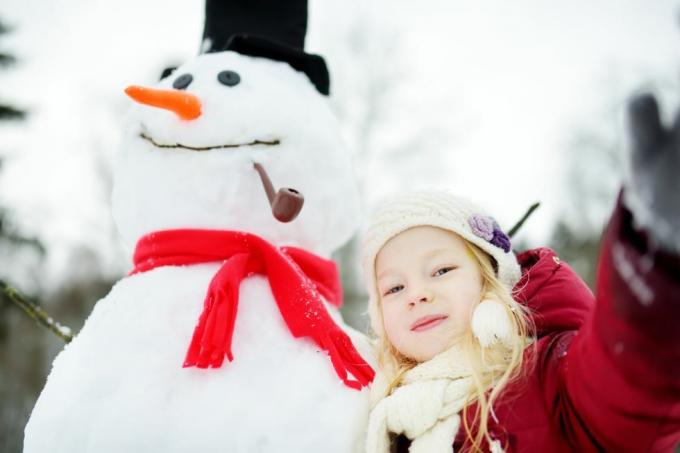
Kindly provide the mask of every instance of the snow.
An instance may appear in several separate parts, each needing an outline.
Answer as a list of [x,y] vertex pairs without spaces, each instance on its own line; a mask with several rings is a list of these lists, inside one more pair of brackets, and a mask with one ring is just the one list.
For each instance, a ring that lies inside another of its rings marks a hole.
[[612,258],[614,267],[643,306],[650,306],[654,300],[654,292],[644,280],[643,276],[637,272],[633,263],[626,253],[625,247],[620,243],[617,242],[612,245]]
[[[623,201],[633,214],[634,226],[638,229],[650,232],[651,249],[655,249],[660,247],[668,250],[672,252],[680,253],[680,232],[673,225],[670,220],[660,213],[656,212],[652,207],[656,198],[662,198],[655,195],[654,189],[658,184],[653,183],[650,178],[643,182],[636,180],[642,177],[634,177],[630,174],[632,170],[628,170],[629,174],[627,188],[624,192]],[[647,269],[651,268],[649,260],[645,260],[645,264]],[[667,215],[671,215],[670,211]]]
[[[210,282],[221,262],[183,267],[164,266],[120,280],[103,300],[99,301],[80,333],[55,359],[52,370],[25,429],[25,452],[206,451],[254,452],[317,451],[344,453],[360,449],[368,410],[368,391],[347,388],[336,374],[329,357],[306,338],[294,339],[282,318],[265,276],[250,276],[242,282],[232,346],[234,360],[214,370],[181,367]],[[156,87],[168,89],[175,77],[190,72],[195,79],[187,90],[201,99],[202,116],[187,122],[171,112],[142,105],[133,105],[115,167],[113,197],[114,221],[130,249],[142,235],[157,230],[177,228],[210,228],[248,231],[280,246],[293,244],[326,257],[354,233],[358,216],[358,202],[348,153],[342,144],[334,118],[324,99],[304,76],[284,64],[224,52],[199,56],[187,62]],[[299,217],[286,225],[274,220],[261,182],[252,164],[261,162],[276,184],[293,187],[305,195],[305,204]],[[198,152],[179,148],[158,148],[139,136],[142,129],[158,143],[194,146],[213,146],[271,138],[280,140],[278,147],[251,146]],[[361,356],[374,363],[365,336],[346,327],[335,309],[328,309],[335,322],[350,334]],[[216,75],[225,68],[239,72],[242,82],[233,88],[219,84]],[[316,293],[316,289],[305,286],[304,291]]]
[[[365,201],[370,205],[401,186],[445,184],[489,207],[502,225],[511,225],[539,194],[542,208],[524,227],[520,236],[541,245],[547,238],[563,200],[574,188],[560,178],[566,156],[571,154],[564,144],[575,122],[593,124],[598,121],[594,106],[611,95],[610,74],[627,74],[626,83],[616,92],[629,93],[644,82],[674,81],[679,52],[675,0],[573,1],[558,5],[530,0],[511,2],[492,0],[467,4],[438,0],[418,2],[383,0],[336,2],[311,0],[307,49],[325,56],[330,67],[335,108],[343,114],[344,131],[358,157],[365,161]],[[203,3],[169,0],[103,2],[79,0],[58,3],[41,0],[4,0],[3,17],[15,30],[2,38],[6,49],[18,57],[18,64],[2,72],[4,100],[31,110],[27,122],[3,126],[3,170],[0,179],[0,204],[11,209],[21,229],[39,237],[48,248],[46,274],[40,276],[46,287],[73,280],[73,249],[84,246],[91,250],[97,265],[110,275],[121,275],[127,263],[111,225],[108,180],[109,159],[120,140],[120,116],[126,101],[122,89],[128,84],[155,81],[163,68],[196,54],[200,44]],[[364,88],[369,82],[386,101],[376,113],[371,93]],[[479,168],[484,168],[493,184],[479,184]],[[355,137],[370,134],[363,147]],[[363,110],[377,114],[370,124]],[[669,100],[667,112],[675,110],[675,99]]]
[[[484,2],[484,7],[466,7],[439,0],[422,3],[402,2],[383,15],[387,3],[376,4],[378,23],[392,20],[402,39],[386,39],[397,50],[381,61],[390,75],[397,60],[407,69],[406,89],[388,91],[390,118],[382,118],[371,146],[380,150],[391,143],[410,142],[410,131],[426,123],[459,130],[461,137],[445,137],[435,155],[409,149],[410,163],[433,163],[427,170],[402,164],[403,173],[394,178],[398,158],[384,152],[370,169],[369,195],[376,200],[399,185],[431,183],[435,165],[460,192],[473,190],[511,222],[540,191],[548,212],[569,188],[554,178],[562,147],[558,144],[570,116],[588,117],[587,101],[600,99],[592,77],[622,61],[621,71],[651,66],[656,73],[667,74],[677,52],[671,2],[632,1],[595,3],[584,0],[557,8],[532,2]],[[314,430],[326,436],[324,417],[347,416],[347,412],[324,412],[313,399],[335,394],[326,387],[308,393],[291,390],[308,383],[291,379],[309,368],[324,367],[309,372],[338,384],[326,360],[306,361],[278,330],[269,338],[280,343],[284,360],[263,345],[249,342],[252,352],[235,348],[236,361],[208,375],[179,368],[211,270],[202,275],[165,273],[160,270],[123,280],[98,307],[82,334],[60,355],[28,429],[28,445],[35,445],[39,434],[56,443],[77,441],[60,436],[76,423],[91,428],[82,445],[105,451],[137,436],[139,448],[168,451],[202,435],[252,451],[268,450],[268,438],[247,446],[238,439],[225,441],[226,411],[240,410],[254,425],[236,424],[248,436],[257,422],[267,423],[273,438],[295,424],[279,441],[277,451],[287,451],[289,435],[312,417]],[[117,261],[117,243],[110,238],[107,193],[97,173],[99,153],[105,162],[118,137],[116,108],[124,102],[123,83],[144,83],[157,75],[167,61],[196,52],[201,5],[182,2],[119,2],[110,9],[101,2],[56,3],[20,0],[12,4],[24,12],[17,36],[23,39],[18,55],[26,65],[5,82],[6,93],[16,93],[19,104],[35,106],[29,125],[7,135],[9,156],[4,162],[2,200],[49,245],[51,266],[63,278],[74,278],[67,253],[76,244],[94,244],[100,261]],[[118,191],[117,221],[130,248],[136,236],[155,228],[184,224],[189,217],[196,226],[226,226],[242,222],[276,243],[295,243],[325,255],[351,231],[356,214],[340,212],[351,206],[326,197],[332,181],[341,179],[332,160],[315,174],[311,162],[292,163],[295,152],[314,151],[315,164],[337,153],[339,144],[292,138],[281,147],[286,156],[268,156],[267,168],[276,184],[299,188],[309,199],[295,225],[267,225],[266,198],[254,175],[248,176],[245,159],[232,156],[231,167],[220,156],[197,156],[170,150],[164,160],[137,144],[133,128],[125,139],[141,151],[118,163],[118,175],[130,185]],[[342,35],[333,24],[358,20],[344,1],[332,6],[312,1],[312,50],[328,56],[336,92],[356,92],[359,105],[365,105],[364,92],[351,83],[371,76],[367,63],[345,50],[345,62],[325,50]],[[234,340],[268,330],[244,331],[245,323],[277,317],[256,299],[241,306]],[[235,370],[245,370],[237,383],[254,383],[238,392],[202,394],[202,388]],[[175,118],[161,115],[149,121],[154,133],[169,141],[178,138],[165,128]],[[223,122],[206,136],[185,127],[186,137],[222,139],[221,132],[247,133]],[[546,236],[550,214],[529,221],[526,236]],[[323,108],[306,117],[314,127],[329,117]],[[246,366],[248,357],[276,365],[265,370]],[[285,112],[300,116],[302,102],[291,98]],[[259,113],[284,126],[286,118],[264,108]],[[277,420],[256,412],[275,410],[280,397],[284,401]],[[296,87],[295,76],[271,65],[272,74],[280,74]],[[478,184],[480,167],[490,171],[486,178],[496,184]],[[310,191],[311,175],[324,184],[322,192]],[[281,416],[296,395],[300,406]],[[264,395],[258,404],[248,405],[246,396]],[[82,387],[92,398],[72,399]],[[343,431],[334,428],[328,440],[341,436]],[[342,387],[337,396],[354,396]],[[220,105],[213,110],[227,112],[230,106]],[[272,354],[260,357],[254,352],[266,350]],[[136,118],[148,116],[139,107]],[[265,150],[253,149],[253,155],[266,154]],[[201,395],[191,401],[184,393]],[[359,47],[375,46],[370,39]],[[252,289],[251,295],[269,297]]]
[[613,350],[616,355],[619,355],[623,353],[625,348],[624,344],[621,340],[614,345],[614,349]]
[[[189,72],[195,79],[186,90],[200,97],[203,115],[194,121],[181,120],[172,112],[135,104],[128,120],[129,124],[120,157],[116,163],[113,202],[114,219],[128,247],[132,247],[140,236],[155,230],[184,227],[233,229],[251,232],[277,244],[301,246],[326,256],[349,238],[355,230],[358,217],[358,197],[349,158],[343,144],[337,123],[327,104],[327,100],[316,92],[305,76],[282,63],[240,56],[231,52],[200,56],[179,67],[172,75],[158,84],[159,88],[170,88],[174,79]],[[305,203],[299,216],[294,222],[284,224],[273,220],[263,185],[253,165],[255,161],[262,164],[277,187],[292,187],[304,195]],[[280,144],[273,146],[262,145],[197,152],[184,149],[157,148],[138,136],[142,130],[159,144],[204,147],[251,142],[255,140],[280,140]],[[225,68],[240,73],[241,83],[233,87],[221,86],[216,75]]]
[[61,325],[61,324],[57,322],[56,327],[62,335],[62,336],[66,337],[70,337],[73,335],[72,331],[69,327]]
[[[190,451],[223,452],[317,451],[350,452],[361,438],[367,415],[367,393],[349,389],[339,380],[327,356],[307,340],[292,338],[280,315],[264,277],[254,275],[243,282],[233,341],[234,360],[217,369],[181,368],[207,287],[219,264],[205,264],[186,268],[164,267],[123,279],[106,298],[98,302],[84,328],[56,359],[53,370],[26,428],[25,451],[94,451],[99,452],[144,451],[183,452]],[[361,335],[356,335],[353,342],[362,348]],[[365,344],[361,354],[367,356]]]

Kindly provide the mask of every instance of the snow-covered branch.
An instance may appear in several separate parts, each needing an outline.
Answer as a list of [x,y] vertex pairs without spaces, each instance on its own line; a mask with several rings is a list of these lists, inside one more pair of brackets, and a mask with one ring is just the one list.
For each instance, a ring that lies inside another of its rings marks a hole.
[[4,300],[14,303],[25,312],[39,324],[51,331],[65,342],[68,343],[72,340],[73,336],[72,332],[70,328],[62,325],[56,321],[41,307],[24,296],[19,291],[0,279],[0,297]]

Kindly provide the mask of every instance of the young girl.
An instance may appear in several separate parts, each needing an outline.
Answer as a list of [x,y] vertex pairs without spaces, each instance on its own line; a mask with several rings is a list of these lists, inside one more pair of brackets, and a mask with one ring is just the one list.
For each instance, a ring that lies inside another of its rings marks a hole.
[[[543,247],[514,256],[509,238],[491,217],[474,204],[446,192],[418,192],[395,198],[380,209],[366,234],[363,251],[364,271],[369,292],[369,315],[379,342],[380,368],[372,388],[372,403],[366,445],[367,453],[398,451],[430,453],[458,451],[553,452],[590,451],[671,452],[680,437],[680,261],[676,229],[655,229],[653,224],[634,217],[626,207],[644,201],[646,172],[663,171],[661,167],[638,167],[630,185],[618,201],[603,241],[598,277],[597,299],[579,277],[550,250]],[[648,204],[659,225],[680,225],[677,178],[666,178],[676,203]],[[650,151],[650,124],[639,111],[650,107],[633,103],[635,157]],[[666,155],[678,172],[680,149],[675,142]],[[638,229],[641,224],[654,235]],[[657,143],[657,150],[667,145]]]

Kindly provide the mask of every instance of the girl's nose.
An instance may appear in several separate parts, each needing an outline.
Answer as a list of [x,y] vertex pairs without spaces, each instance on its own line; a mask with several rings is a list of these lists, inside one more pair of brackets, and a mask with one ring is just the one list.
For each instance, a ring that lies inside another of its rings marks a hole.
[[432,291],[425,289],[415,292],[415,296],[410,299],[409,306],[412,307],[420,303],[427,303],[432,302],[434,298],[434,294]]

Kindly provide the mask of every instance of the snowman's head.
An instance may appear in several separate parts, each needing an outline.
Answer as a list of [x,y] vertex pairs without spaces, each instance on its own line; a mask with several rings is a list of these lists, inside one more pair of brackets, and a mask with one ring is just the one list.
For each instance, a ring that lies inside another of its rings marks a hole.
[[[349,157],[341,139],[338,125],[325,100],[304,75],[285,63],[242,55],[229,51],[201,55],[183,65],[153,87],[135,87],[127,91],[137,100],[130,113],[122,149],[116,162],[113,201],[114,218],[126,244],[133,246],[141,236],[152,231],[180,228],[204,228],[245,231],[259,235],[275,243],[297,245],[326,255],[347,240],[357,227],[358,199]],[[253,166],[257,163],[266,170],[277,189],[282,186],[293,188],[304,196],[304,205],[299,215],[286,224],[275,219],[260,176]]]

